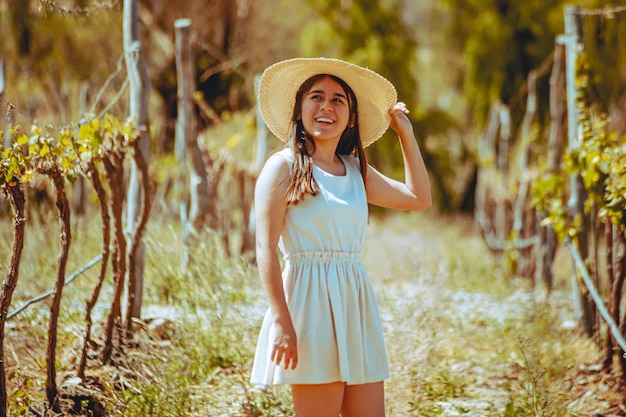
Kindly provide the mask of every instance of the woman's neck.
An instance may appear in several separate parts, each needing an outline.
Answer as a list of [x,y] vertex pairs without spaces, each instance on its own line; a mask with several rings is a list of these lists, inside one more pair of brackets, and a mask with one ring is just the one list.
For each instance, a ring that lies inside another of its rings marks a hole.
[[339,161],[336,155],[336,144],[331,144],[334,146],[328,146],[328,144],[322,143],[316,143],[315,151],[312,155],[313,160],[330,164],[337,162]]

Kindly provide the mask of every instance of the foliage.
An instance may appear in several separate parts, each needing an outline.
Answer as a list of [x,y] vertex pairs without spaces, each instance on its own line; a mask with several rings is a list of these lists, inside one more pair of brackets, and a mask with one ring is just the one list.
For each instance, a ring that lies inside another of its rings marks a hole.
[[[618,118],[620,103],[626,92],[626,74],[624,70],[626,66],[626,20],[622,13],[618,14],[607,13],[599,16],[593,15],[582,16],[581,23],[584,29],[582,33],[582,42],[584,46],[587,67],[589,72],[589,90],[587,96],[601,112],[611,112],[614,118]],[[624,1],[606,1],[601,5],[623,5]],[[620,124],[620,119],[612,121]],[[610,129],[611,120],[607,120]],[[611,108],[616,105],[616,109]]]
[[[81,162],[94,167],[94,161],[102,157],[105,152],[112,152],[122,156],[121,149],[132,144],[136,138],[134,124],[130,119],[124,126],[112,116],[105,116],[102,120],[92,119],[77,128],[61,128],[56,138],[47,131],[34,124],[30,131],[30,136],[21,133],[19,127],[10,129],[9,134],[14,141],[9,149],[0,149],[2,158],[0,160],[0,185],[19,183],[27,183],[34,177],[34,173],[43,174],[53,183],[61,226],[59,240],[61,248],[58,259],[54,289],[51,293],[52,297],[48,330],[48,344],[46,360],[47,370],[46,388],[47,404],[55,412],[60,411],[58,403],[58,389],[56,383],[56,360],[58,325],[62,293],[66,278],[66,269],[71,239],[70,209],[65,188],[65,181],[74,179],[80,167]],[[18,271],[22,246],[13,247],[11,271]],[[2,296],[10,299],[15,283],[3,289]],[[25,221],[22,214],[14,213],[16,223]],[[2,361],[2,384],[4,388],[5,367]],[[5,396],[3,387],[2,400],[3,413],[5,405]],[[88,333],[85,342],[85,352],[89,341]],[[82,366],[79,371],[79,376],[84,377]],[[95,167],[94,172],[84,173],[98,175]],[[91,319],[88,318],[88,330],[91,326]],[[113,307],[110,314],[117,314]],[[106,348],[110,346],[110,339],[108,339]],[[126,256],[125,250],[119,252]],[[108,240],[105,246],[108,252]],[[18,276],[15,272],[15,282]],[[88,168],[83,167],[86,172]]]
[[512,397],[507,404],[505,411],[501,415],[502,417],[513,416],[521,414],[526,415],[530,412],[533,417],[551,417],[556,415],[549,409],[550,399],[543,385],[543,381],[546,371],[542,368],[536,353],[528,340],[519,337],[518,341],[520,356],[517,362],[517,365],[523,373],[523,386],[524,394],[516,405],[515,399]]
[[[19,178],[23,183],[28,183],[33,177],[36,172],[42,172],[51,169],[57,169],[68,179],[74,179],[78,173],[81,162],[86,163],[100,158],[106,150],[113,150],[130,145],[136,137],[133,121],[129,119],[124,124],[110,114],[106,114],[102,119],[91,119],[78,126],[61,128],[56,135],[43,127],[33,124],[28,135],[23,132],[21,126],[9,127],[9,132],[15,139],[11,148],[5,149],[0,144],[1,157],[0,162],[1,168],[0,184],[11,181],[15,178]],[[0,130],[0,136],[5,134]]]
[[[523,0],[501,1],[451,0],[445,0],[445,5],[451,17],[451,23],[445,28],[448,32],[448,46],[458,51],[466,65],[462,70],[463,88],[478,127],[485,123],[490,104],[496,99],[502,102],[520,104],[517,95],[529,72],[540,65],[552,53],[556,36],[564,31],[563,7],[572,3],[562,0]],[[614,1],[587,0],[576,2],[578,6],[590,8],[599,7],[619,3]],[[546,120],[548,108],[547,94],[540,93],[540,120]],[[547,92],[547,84],[540,84],[540,92]],[[516,117],[520,118],[522,109],[518,107]]]
[[598,219],[605,221],[610,221],[619,226],[622,231],[626,233],[626,175],[624,171],[626,160],[626,145],[623,139],[617,133],[608,131],[607,115],[601,111],[598,103],[591,94],[596,85],[588,56],[584,55],[579,58],[577,106],[579,110],[579,122],[581,126],[581,148],[572,154],[570,162],[566,166],[570,172],[580,173],[586,189],[589,194],[589,201],[586,205],[594,204],[598,211]]
[[[342,57],[356,64],[366,66],[388,78],[396,85],[399,94],[411,109],[417,101],[417,86],[413,71],[416,64],[416,41],[403,22],[397,0],[362,0],[343,7],[337,7],[337,2],[332,0],[308,1],[321,19],[311,21],[304,29],[302,35],[302,52],[306,55],[316,55],[322,52],[330,53],[338,57]],[[331,44],[327,43],[329,39],[336,40]]]
[[[399,100],[404,101],[410,109],[418,109],[417,83],[414,71],[417,65],[417,42],[402,20],[397,0],[364,0],[338,7],[335,0],[312,1],[306,0],[320,18],[310,20],[304,27],[301,37],[301,49],[304,56],[328,55],[346,60],[369,68],[388,78],[397,88]],[[390,146],[383,150],[375,149],[376,153],[372,154],[374,161],[379,163],[385,161],[388,168],[397,169],[401,166],[399,158],[401,154],[397,141],[393,141]]]
[[[81,108],[79,91],[84,83],[102,84],[115,68],[117,59],[121,56],[122,30],[110,30],[121,25],[121,7],[113,7],[96,10],[88,16],[59,13],[52,9],[40,5],[37,0],[12,1],[7,5],[0,5],[0,34],[3,40],[0,44],[0,56],[4,63],[5,99],[12,103],[19,113],[31,119],[45,120],[58,125],[77,118],[86,110]],[[98,53],[85,53],[97,49]]]
[[[419,382],[420,397],[413,401],[409,402],[409,411],[413,415],[424,416],[424,417],[441,415],[443,411],[442,407],[438,403],[461,397],[465,394],[464,391],[468,383],[461,375],[451,375],[448,369],[444,369],[437,374],[430,376]],[[462,408],[457,407],[457,411],[465,414]]]
[[[433,146],[424,146],[429,138],[447,136],[448,131],[459,128],[457,108],[440,108],[435,97],[420,97],[420,86],[429,83],[428,69],[420,62],[419,55],[418,33],[406,20],[407,11],[422,10],[414,3],[402,3],[397,0],[364,0],[347,2],[339,5],[333,0],[305,0],[315,13],[316,19],[311,19],[305,24],[300,37],[302,56],[330,56],[347,60],[374,70],[389,79],[396,87],[399,101],[405,102],[411,111],[411,117],[421,150],[433,179],[437,205],[444,210],[452,210],[456,203],[450,184],[468,180],[460,177],[464,172],[454,168],[457,161],[452,161],[451,156],[463,158],[467,155],[466,144],[462,141],[454,142],[447,138],[446,142],[432,141]],[[385,144],[368,148],[367,153],[372,163],[382,168],[392,177],[403,178],[404,173],[399,142],[391,138]],[[392,137],[393,133],[389,132],[385,136]]]

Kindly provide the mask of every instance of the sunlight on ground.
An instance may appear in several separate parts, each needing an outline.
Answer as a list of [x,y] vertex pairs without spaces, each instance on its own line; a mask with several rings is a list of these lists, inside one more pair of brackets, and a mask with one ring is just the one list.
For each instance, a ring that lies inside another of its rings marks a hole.
[[[392,376],[386,383],[388,416],[422,416],[521,417],[541,403],[543,416],[568,416],[584,410],[602,409],[604,403],[583,395],[589,384],[601,384],[592,371],[585,377],[574,377],[571,372],[598,359],[591,341],[580,339],[565,324],[573,318],[567,288],[558,289],[548,301],[538,302],[529,283],[508,278],[476,232],[471,219],[438,217],[436,213],[399,213],[382,218],[371,217],[363,259],[378,295]],[[151,223],[146,238],[147,257],[144,320],[124,370],[100,367],[93,361],[91,375],[97,375],[106,388],[109,378],[125,378],[126,390],[102,393],[109,410],[122,410],[127,417],[145,415],[147,406],[161,407],[164,415],[256,416],[293,416],[288,388],[282,386],[266,392],[255,392],[248,382],[256,338],[267,305],[254,267],[249,261],[224,258],[217,236],[196,240],[190,253],[192,261],[184,272],[180,269],[182,243],[176,226],[162,221]],[[46,303],[28,310],[7,326],[8,367],[18,380],[41,388],[43,350],[32,346],[45,347]],[[24,254],[27,260],[13,305],[50,287],[56,248],[45,239],[54,224],[33,229]],[[61,322],[62,357],[69,359],[60,378],[71,377],[76,361],[75,349],[80,345],[84,302],[94,283],[95,272],[91,271],[65,289]],[[76,235],[68,270],[74,270],[98,253],[98,244],[88,237],[98,234],[98,224],[85,224],[82,230],[89,232]],[[108,280],[95,319],[101,323],[112,293]],[[34,402],[43,393],[39,390],[29,396]],[[9,247],[1,244],[1,255],[6,258]],[[100,324],[96,323],[94,334],[101,336]]]

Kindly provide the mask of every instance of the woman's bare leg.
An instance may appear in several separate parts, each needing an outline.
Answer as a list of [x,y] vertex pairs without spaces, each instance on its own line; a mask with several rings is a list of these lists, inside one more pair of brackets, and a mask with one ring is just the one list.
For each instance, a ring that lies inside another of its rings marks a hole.
[[374,383],[354,385],[346,385],[344,393],[343,404],[341,410],[341,417],[385,417],[384,390],[384,384],[382,381]]
[[295,412],[297,417],[338,417],[341,409],[344,396],[345,383],[340,382],[325,384],[295,384],[291,386]]

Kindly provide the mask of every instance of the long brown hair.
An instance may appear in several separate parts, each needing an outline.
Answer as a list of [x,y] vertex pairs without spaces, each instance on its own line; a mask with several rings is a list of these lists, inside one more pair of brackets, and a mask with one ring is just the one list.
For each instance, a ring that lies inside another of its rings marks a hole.
[[305,130],[301,120],[301,114],[303,98],[308,91],[319,81],[329,77],[342,87],[348,99],[348,104],[350,111],[350,122],[342,134],[336,149],[336,155],[355,155],[359,160],[361,174],[365,183],[367,168],[367,163],[359,132],[358,105],[356,97],[352,89],[341,79],[335,76],[327,74],[317,74],[303,82],[297,92],[291,120],[291,128],[287,144],[293,151],[294,157],[290,182],[285,198],[289,205],[296,204],[304,199],[306,194],[317,195],[320,191],[318,185],[313,176],[313,164],[312,155],[315,151],[315,143],[313,139]]

